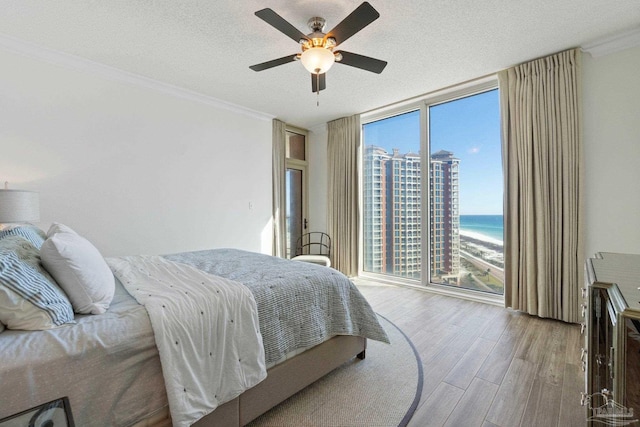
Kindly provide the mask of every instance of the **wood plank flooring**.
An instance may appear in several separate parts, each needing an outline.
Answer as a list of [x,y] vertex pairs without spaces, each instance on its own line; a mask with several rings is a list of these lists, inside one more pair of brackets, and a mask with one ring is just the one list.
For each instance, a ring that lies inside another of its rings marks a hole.
[[420,354],[424,371],[424,387],[419,405],[408,427],[445,426],[521,427],[582,426],[586,425],[586,412],[579,402],[584,380],[580,364],[581,335],[578,326],[552,320],[542,319],[499,307],[440,295],[416,289],[386,285],[356,278],[355,283],[376,311],[393,322],[409,336]]

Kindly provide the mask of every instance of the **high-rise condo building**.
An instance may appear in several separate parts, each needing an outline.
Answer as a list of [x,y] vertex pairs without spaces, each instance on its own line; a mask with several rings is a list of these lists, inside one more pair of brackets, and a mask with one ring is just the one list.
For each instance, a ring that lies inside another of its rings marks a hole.
[[[364,254],[364,271],[384,273],[411,278],[420,278],[422,251],[421,234],[421,155],[414,153],[401,154],[396,148],[391,154],[379,147],[367,146],[365,150],[363,174],[364,209],[363,222]],[[459,161],[451,152],[441,151],[431,155],[430,178],[431,182],[430,201],[432,212],[430,241],[432,281],[456,282],[459,271],[459,218],[458,179]]]
[[452,152],[441,150],[431,155],[430,162],[430,180],[431,184],[430,191],[431,226],[430,234],[431,270],[432,281],[437,282],[457,283],[460,269],[460,239],[459,232],[460,228],[459,215],[459,159],[455,158]]
[[363,218],[364,262],[363,269],[369,272],[386,273],[387,247],[387,224],[386,220],[387,204],[387,163],[391,156],[384,149],[373,146],[367,146],[363,168],[363,199],[364,205]]

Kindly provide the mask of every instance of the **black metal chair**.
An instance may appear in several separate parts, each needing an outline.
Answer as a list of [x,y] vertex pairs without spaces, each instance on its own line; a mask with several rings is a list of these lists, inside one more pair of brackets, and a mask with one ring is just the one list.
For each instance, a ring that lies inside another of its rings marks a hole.
[[297,239],[295,255],[292,260],[307,262],[331,267],[330,255],[331,251],[331,239],[329,235],[323,232],[309,232],[302,235]]

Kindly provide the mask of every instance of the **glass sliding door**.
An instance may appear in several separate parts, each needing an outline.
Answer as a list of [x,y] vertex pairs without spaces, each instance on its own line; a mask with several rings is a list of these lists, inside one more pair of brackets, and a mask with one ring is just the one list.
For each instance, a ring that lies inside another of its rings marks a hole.
[[286,254],[287,258],[295,257],[296,245],[297,241],[300,236],[307,231],[307,138],[306,131],[287,127],[286,138],[286,170],[285,179],[286,191],[285,195],[286,199]]
[[303,196],[303,171],[298,169],[291,168],[287,168],[286,173],[286,196],[287,200],[286,209],[287,259],[295,256],[296,243],[298,239],[303,233],[304,223]]

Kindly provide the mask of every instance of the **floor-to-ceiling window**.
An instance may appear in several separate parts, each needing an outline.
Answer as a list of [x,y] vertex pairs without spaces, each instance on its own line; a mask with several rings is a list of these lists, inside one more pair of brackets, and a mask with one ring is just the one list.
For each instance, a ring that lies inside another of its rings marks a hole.
[[363,171],[363,267],[364,271],[417,279],[421,278],[421,192],[420,181],[421,177],[420,144],[420,110],[407,112],[364,124],[363,129],[364,148]]
[[504,281],[503,238],[503,185],[498,88],[488,91],[428,105],[428,136],[430,164],[430,188],[431,250],[434,255],[430,261],[430,282],[460,286],[464,288],[502,294]]
[[486,85],[480,89],[471,88],[435,97],[428,97],[399,111],[363,119],[363,193],[362,270],[367,273],[383,274],[416,281],[424,285],[439,285],[497,294],[503,294],[504,274],[502,223],[502,208],[503,190],[498,89]]

